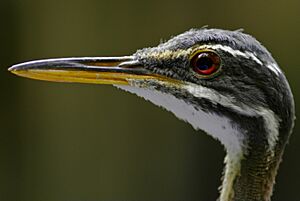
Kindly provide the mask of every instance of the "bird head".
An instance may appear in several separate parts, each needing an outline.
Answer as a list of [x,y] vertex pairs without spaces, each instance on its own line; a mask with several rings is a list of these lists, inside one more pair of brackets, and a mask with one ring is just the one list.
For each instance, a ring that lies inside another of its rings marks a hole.
[[[74,58],[51,59],[32,61],[16,65],[10,68],[11,72],[21,76],[44,80],[64,82],[74,82],[104,84],[114,84],[120,88],[137,94],[172,112],[179,118],[188,122],[196,129],[201,129],[221,141],[229,151],[237,152],[246,147],[250,136],[246,135],[256,129],[262,135],[259,139],[267,140],[270,147],[274,146],[279,136],[279,129],[285,126],[285,136],[291,127],[293,115],[293,98],[288,84],[284,75],[271,55],[255,38],[240,31],[232,31],[202,28],[190,30],[152,48],[146,48],[139,50],[131,56],[119,57],[96,57]],[[258,120],[261,126],[257,128]]]
[[[112,84],[122,89],[136,94],[171,112],[181,119],[191,124],[194,128],[203,130],[221,142],[225,147],[230,159],[227,165],[233,167],[227,168],[228,172],[223,182],[224,186],[221,195],[221,200],[230,200],[233,196],[232,187],[238,183],[237,176],[243,172],[241,159],[253,156],[276,157],[271,173],[276,172],[279,158],[293,126],[294,116],[294,106],[293,97],[287,81],[283,73],[269,52],[253,37],[240,31],[232,31],[202,28],[190,30],[152,48],[146,48],[139,50],[131,56],[119,57],[92,57],[51,59],[32,61],[12,66],[9,70],[18,75],[35,79],[62,82],[71,82],[105,84]],[[272,177],[269,182],[271,187],[264,187],[265,197],[269,197],[274,182]],[[238,187],[234,193],[238,195]]]

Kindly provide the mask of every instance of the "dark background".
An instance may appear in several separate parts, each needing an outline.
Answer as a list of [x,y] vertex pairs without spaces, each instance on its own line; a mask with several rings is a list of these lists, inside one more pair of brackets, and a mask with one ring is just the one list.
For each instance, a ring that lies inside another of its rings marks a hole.
[[[0,87],[1,91],[0,142],[0,201],[142,201],[164,200],[173,201],[192,200],[216,200],[223,164],[224,151],[222,146],[204,133],[194,131],[192,127],[178,120],[171,114],[139,98],[109,86],[74,84],[51,83],[19,78],[8,73],[7,69],[11,64],[34,59],[56,57],[79,56],[114,56],[130,54],[143,47],[157,45],[161,39],[165,39],[194,27],[208,26],[229,29],[245,28],[245,32],[252,34],[268,48],[287,75],[295,96],[296,107],[300,97],[299,91],[300,1],[296,0],[280,1],[262,1],[258,0],[246,1],[210,1],[190,0],[150,1],[70,0],[0,0],[0,13],[1,29],[0,33],[1,47]],[[299,151],[300,147],[299,127],[296,122],[294,133],[286,150],[277,179],[273,201],[285,200],[290,201],[299,199],[300,173]]]

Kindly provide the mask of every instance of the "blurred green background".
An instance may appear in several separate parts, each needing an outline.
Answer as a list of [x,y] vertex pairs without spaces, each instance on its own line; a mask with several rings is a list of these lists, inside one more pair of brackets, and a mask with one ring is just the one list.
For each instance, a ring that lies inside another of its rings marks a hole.
[[[0,90],[1,88],[0,181],[0,201],[138,201],[166,200],[170,201],[217,200],[223,163],[224,152],[221,145],[203,133],[194,131],[192,127],[178,120],[171,114],[141,99],[109,86],[52,83],[37,81],[17,77],[7,73],[7,67],[14,63],[41,58],[77,56],[109,56],[128,55],[143,47],[156,46],[161,39],[165,39],[194,27],[208,26],[229,29],[243,28],[262,42],[272,53],[288,77],[297,103],[300,97],[299,89],[300,83],[299,75],[300,19],[300,0],[276,1],[262,1],[258,0],[246,1],[208,1],[194,0],[144,1],[74,0],[1,0],[0,5],[1,32],[0,33],[1,47]],[[277,179],[273,200],[297,200],[299,196],[300,176],[300,163],[299,158],[300,146],[299,127],[297,123],[290,143],[286,150]]]

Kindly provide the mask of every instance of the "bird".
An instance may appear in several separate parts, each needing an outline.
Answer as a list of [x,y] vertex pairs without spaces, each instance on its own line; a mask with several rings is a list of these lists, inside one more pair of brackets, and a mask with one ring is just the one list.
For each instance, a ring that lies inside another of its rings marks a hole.
[[283,153],[293,129],[295,117],[295,109],[293,95],[288,82],[283,72],[270,53],[261,43],[252,36],[240,30],[228,30],[213,28],[203,27],[196,29],[191,29],[171,38],[155,47],[142,48],[129,56],[107,57],[79,57],[44,59],[26,62],[10,66],[9,71],[17,75],[29,78],[48,81],[99,84],[109,84],[126,91],[137,95],[172,113],[179,119],[188,123],[195,129],[204,131],[222,144],[226,152],[224,161],[225,165],[220,190],[219,201],[270,201],[276,177]]

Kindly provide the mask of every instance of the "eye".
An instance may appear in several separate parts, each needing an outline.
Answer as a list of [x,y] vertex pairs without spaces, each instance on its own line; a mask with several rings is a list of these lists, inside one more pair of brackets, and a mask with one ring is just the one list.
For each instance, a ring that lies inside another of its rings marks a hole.
[[221,61],[219,56],[215,53],[213,52],[207,51],[205,52],[201,52],[196,54],[192,57],[191,62],[192,67],[195,72],[201,75],[210,75],[214,73],[219,69]]

